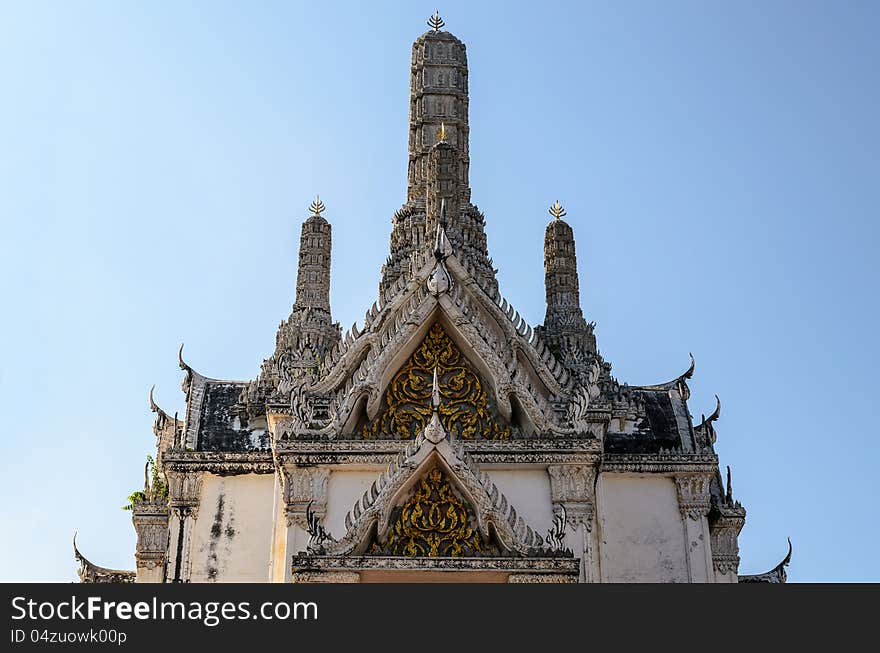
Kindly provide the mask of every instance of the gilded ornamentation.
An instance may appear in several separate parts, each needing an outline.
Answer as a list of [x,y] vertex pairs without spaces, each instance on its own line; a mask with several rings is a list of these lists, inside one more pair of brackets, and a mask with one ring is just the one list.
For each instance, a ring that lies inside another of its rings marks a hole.
[[549,212],[554,218],[554,219],[558,220],[566,216],[566,212],[557,199],[554,204],[550,206]]
[[445,26],[445,23],[439,14],[439,11],[435,11],[434,15],[428,19],[427,23],[435,32],[439,32],[439,30]]
[[312,203],[309,208],[312,215],[321,217],[322,212],[326,209],[324,204],[317,195],[316,198]]
[[412,557],[472,557],[482,555],[498,555],[497,548],[483,541],[478,531],[470,525],[473,521],[465,504],[454,492],[448,480],[440,469],[435,466],[418,482],[415,492],[403,505],[390,533],[387,544],[383,546],[374,543],[370,554],[379,555],[392,555]]
[[385,398],[385,408],[373,424],[363,427],[364,438],[387,437],[410,439],[426,427],[432,415],[432,387],[434,368],[438,371],[441,402],[439,409],[441,421],[447,432],[464,439],[484,438],[489,439],[507,439],[510,435],[510,429],[499,424],[490,412],[487,394],[479,378],[441,325],[435,322],[422,343],[390,383]]

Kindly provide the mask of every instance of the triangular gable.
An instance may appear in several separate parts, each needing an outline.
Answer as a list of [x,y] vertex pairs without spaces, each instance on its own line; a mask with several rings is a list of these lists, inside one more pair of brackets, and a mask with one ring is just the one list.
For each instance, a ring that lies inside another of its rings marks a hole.
[[476,525],[476,518],[472,507],[458,495],[448,476],[439,464],[432,467],[416,484],[409,498],[392,512],[392,522],[385,542],[374,541],[369,550],[370,555],[383,555],[413,557],[466,557],[499,556],[498,547],[490,540],[483,539]]
[[[407,525],[395,530],[408,503],[413,510],[412,498],[418,496],[425,478],[432,492],[448,485],[455,498],[464,503],[471,534],[460,538],[461,551],[476,552],[474,533],[478,534],[481,549],[486,542],[488,555],[505,555],[537,557],[560,555],[560,551],[544,546],[543,538],[528,526],[486,473],[480,471],[461,443],[453,447],[435,409],[428,425],[406,448],[352,508],[345,519],[346,534],[338,540],[328,539],[312,552],[330,556],[353,555],[389,555],[385,551],[396,546],[395,533],[398,541],[406,533]],[[420,555],[418,547],[408,549],[404,543],[402,555]],[[431,487],[434,469],[442,474],[435,489]],[[447,547],[446,552],[459,550]]]
[[437,369],[441,399],[439,415],[445,430],[457,437],[465,439],[483,438],[490,439],[507,439],[510,435],[510,427],[501,423],[485,389],[484,383],[472,365],[440,323],[435,321],[419,346],[394,376],[385,391],[381,412],[372,422],[362,427],[361,434],[366,438],[386,437],[405,439],[413,438],[426,427],[431,417],[430,397],[432,375]]

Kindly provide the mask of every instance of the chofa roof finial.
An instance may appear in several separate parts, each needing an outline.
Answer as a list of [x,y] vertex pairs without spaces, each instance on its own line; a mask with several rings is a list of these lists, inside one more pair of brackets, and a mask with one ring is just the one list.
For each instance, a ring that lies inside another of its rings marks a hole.
[[185,344],[181,343],[178,353],[178,361],[180,369],[186,371],[190,371],[191,369],[189,365],[185,362],[182,355],[184,345]]
[[726,493],[725,498],[728,504],[732,504],[733,502],[732,484],[731,479],[731,470],[729,464],[726,468],[727,475],[726,482]]
[[566,212],[557,199],[551,207],[550,206],[549,213],[554,217],[557,221],[568,214]]
[[435,14],[429,18],[427,22],[428,26],[432,28],[435,32],[439,32],[441,28],[445,27],[445,23],[439,14],[439,10],[435,10]]
[[156,404],[154,400],[154,396],[155,384],[153,384],[150,390],[149,395],[149,402],[151,411],[157,413],[161,411],[161,408]]

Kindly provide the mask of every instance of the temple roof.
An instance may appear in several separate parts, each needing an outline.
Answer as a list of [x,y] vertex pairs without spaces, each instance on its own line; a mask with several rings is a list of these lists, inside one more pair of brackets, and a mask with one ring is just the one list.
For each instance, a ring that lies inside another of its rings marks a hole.
[[774,583],[779,584],[787,582],[787,576],[785,568],[790,563],[793,549],[790,538],[788,540],[789,548],[788,552],[784,559],[775,567],[769,571],[761,574],[745,575],[740,575],[737,580],[741,583]]
[[[512,438],[547,437],[604,438],[604,450],[611,454],[651,454],[673,449],[695,454],[715,440],[710,419],[697,438],[687,406],[693,366],[670,382],[648,386],[623,386],[610,376],[611,366],[598,354],[592,324],[582,317],[573,230],[558,199],[552,206],[544,243],[547,310],[544,324],[531,327],[498,291],[495,271],[487,250],[484,215],[470,202],[467,58],[463,43],[444,30],[444,20],[436,13],[413,45],[410,75],[410,131],[407,203],[394,215],[390,256],[383,267],[378,298],[366,312],[361,328],[356,323],[343,335],[330,314],[329,293],[331,226],[323,215],[324,204],[316,198],[301,232],[296,301],[291,317],[279,327],[275,350],[255,381],[224,381],[201,376],[180,359],[188,405],[181,447],[201,452],[249,452],[270,449],[271,438],[346,439],[368,436],[363,424],[370,423],[369,437],[401,437],[402,431],[381,433],[375,423],[392,379],[434,323],[442,322],[458,350],[470,362],[497,419],[498,428],[477,428],[476,438],[504,432]],[[277,433],[268,426],[269,414],[284,415]]]
[[78,572],[81,583],[130,583],[135,582],[136,572],[131,570],[119,570],[106,568],[96,565],[90,561],[78,550],[76,542],[76,534],[74,534],[73,541],[74,557],[80,565]]
[[657,453],[661,450],[668,450],[681,448],[690,439],[687,431],[682,429],[682,423],[687,424],[688,416],[686,404],[678,397],[672,397],[668,391],[641,389],[633,389],[634,394],[643,409],[637,413],[633,430],[628,432],[616,432],[611,429],[605,438],[605,452],[610,453]]

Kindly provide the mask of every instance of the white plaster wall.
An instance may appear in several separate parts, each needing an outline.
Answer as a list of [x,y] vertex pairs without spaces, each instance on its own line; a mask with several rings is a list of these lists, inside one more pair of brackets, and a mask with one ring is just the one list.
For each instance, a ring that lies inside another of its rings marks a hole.
[[529,526],[543,537],[552,524],[553,516],[553,509],[551,499],[550,479],[545,469],[526,469],[489,469],[485,470],[501,492],[507,497],[508,501]]
[[271,565],[271,582],[283,582],[287,579],[288,567],[287,540],[288,536],[283,489],[277,474],[273,474],[273,524]]
[[603,582],[688,582],[687,564],[684,540],[684,529],[673,479],[656,475],[644,476],[605,473],[600,476],[597,497],[600,533],[600,556],[601,574]]
[[346,515],[379,476],[384,467],[376,467],[375,469],[345,470],[331,470],[328,482],[327,511],[324,521],[325,527],[331,535],[337,538],[342,537],[345,533],[344,519]]
[[203,479],[198,515],[192,530],[190,578],[192,582],[265,582],[269,580],[270,571],[269,566],[272,547],[274,475],[262,475],[250,474],[224,477],[206,473]]

